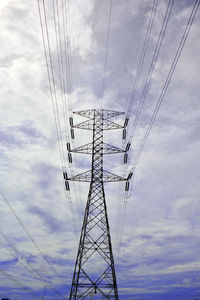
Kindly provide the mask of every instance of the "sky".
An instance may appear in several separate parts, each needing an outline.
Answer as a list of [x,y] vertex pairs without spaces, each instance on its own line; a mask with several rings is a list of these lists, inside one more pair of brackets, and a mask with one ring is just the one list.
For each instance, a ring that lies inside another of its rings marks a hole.
[[[127,138],[132,132],[136,114],[142,100],[142,95],[168,3],[173,1],[133,0],[90,0],[58,1],[60,11],[64,11],[70,62],[67,66],[65,75],[70,74],[70,85],[60,83],[56,41],[53,18],[53,6],[57,1],[45,1],[57,100],[57,115],[53,109],[40,24],[37,0],[0,0],[0,7],[0,166],[0,219],[0,298],[6,297],[12,300],[27,299],[68,299],[70,290],[89,183],[70,182],[70,193],[66,193],[62,173],[63,162],[70,177],[90,169],[91,157],[73,153],[73,164],[68,164],[65,134],[74,148],[91,141],[91,133],[75,129],[75,140],[70,140],[68,116],[74,111],[96,108],[102,108],[126,113],[112,120],[123,125],[128,109],[130,100],[134,99],[127,129]],[[131,180],[129,193],[124,193],[125,182],[105,183],[105,190],[114,256],[119,298],[134,300],[189,300],[200,299],[200,205],[199,201],[200,189],[200,133],[199,123],[200,115],[200,75],[200,11],[198,10],[167,90]],[[153,71],[150,83],[131,142],[127,165],[123,164],[123,154],[104,157],[104,169],[125,177],[129,174],[163,87],[195,2],[191,0],[174,0],[171,12],[159,53]],[[155,2],[157,6],[137,86],[134,85],[147,29]],[[123,142],[121,129],[104,134],[105,142],[124,149],[128,140]],[[58,142],[55,116],[59,117],[62,141]],[[85,120],[74,115],[74,124]],[[42,19],[44,25],[44,15],[42,11]]]

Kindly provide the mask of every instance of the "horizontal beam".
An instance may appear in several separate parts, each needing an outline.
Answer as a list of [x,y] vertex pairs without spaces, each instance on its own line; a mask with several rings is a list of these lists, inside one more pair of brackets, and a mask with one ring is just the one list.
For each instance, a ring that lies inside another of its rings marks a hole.
[[[117,175],[104,170],[103,171],[103,175],[101,179],[99,175],[99,180],[105,182],[113,182],[122,181],[126,181],[127,179],[123,177]],[[85,172],[84,172],[74,176],[70,177],[71,178],[66,177],[65,179],[70,181],[87,182],[91,182],[92,175],[92,171],[90,170]],[[96,181],[96,178],[95,179]]]
[[[89,143],[82,146],[78,147],[74,149],[72,149],[69,147],[68,146],[68,151],[70,152],[86,154],[92,154],[93,144],[91,143]],[[102,146],[102,153],[105,154],[111,154],[122,153],[127,152],[124,150],[109,144],[105,143],[103,143]]]
[[104,118],[107,119],[118,116],[124,114],[124,112],[119,112],[110,110],[100,109],[92,109],[90,110],[85,110],[73,112],[73,113],[81,116],[84,117],[91,119],[95,118],[94,117],[95,112],[100,115]]
[[[118,124],[105,119],[103,119],[102,122],[104,124],[101,124],[102,128],[100,129],[105,130],[109,130],[120,129],[124,129],[124,126]],[[89,130],[93,130],[94,122],[92,119],[90,119],[72,126],[72,128],[75,128]]]

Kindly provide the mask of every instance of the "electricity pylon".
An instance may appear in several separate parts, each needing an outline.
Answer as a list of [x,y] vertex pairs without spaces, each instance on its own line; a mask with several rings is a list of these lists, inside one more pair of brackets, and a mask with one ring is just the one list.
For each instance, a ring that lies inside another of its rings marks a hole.
[[103,157],[105,154],[124,153],[126,151],[103,142],[103,130],[123,129],[124,127],[108,120],[124,113],[101,109],[93,109],[89,110],[79,111],[74,113],[89,119],[76,125],[71,124],[73,128],[89,130],[93,130],[93,142],[71,150],[69,144],[68,147],[69,152],[92,154],[92,169],[72,177],[68,178],[66,173],[63,175],[69,188],[68,180],[86,182],[90,182],[90,186],[81,233],[77,256],[74,271],[69,300],[89,298],[91,294],[100,294],[103,299],[119,299],[118,294],[114,263],[108,217],[104,189],[104,182],[110,182],[123,181],[128,180],[124,178],[104,170],[103,167]]

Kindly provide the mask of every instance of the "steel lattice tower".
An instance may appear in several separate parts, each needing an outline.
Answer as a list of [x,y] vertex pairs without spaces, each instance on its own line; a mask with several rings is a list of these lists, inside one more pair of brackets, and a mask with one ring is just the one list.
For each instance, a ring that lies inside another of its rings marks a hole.
[[69,178],[64,173],[64,177],[69,188],[68,180],[86,182],[90,182],[90,186],[81,233],[80,239],[71,288],[70,299],[85,299],[94,294],[101,294],[103,299],[119,299],[118,294],[114,263],[108,217],[104,189],[104,182],[110,182],[123,181],[127,179],[103,170],[103,158],[104,154],[122,153],[126,151],[103,142],[103,131],[108,130],[121,129],[125,127],[109,121],[110,118],[123,114],[124,113],[101,109],[94,109],[75,112],[75,114],[85,117],[90,120],[88,120],[75,125],[71,122],[72,129],[77,128],[89,130],[93,130],[93,142],[72,150],[68,147],[69,154],[73,152],[79,153],[92,154],[92,168],[91,170]]

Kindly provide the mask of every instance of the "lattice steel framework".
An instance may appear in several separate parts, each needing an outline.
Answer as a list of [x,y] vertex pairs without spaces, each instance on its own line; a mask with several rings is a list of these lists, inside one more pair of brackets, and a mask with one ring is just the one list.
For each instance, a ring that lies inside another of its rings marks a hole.
[[107,154],[122,153],[126,151],[103,142],[103,130],[121,129],[125,128],[107,119],[117,116],[123,113],[108,110],[98,109],[89,110],[79,111],[74,113],[90,119],[73,126],[71,128],[78,128],[82,129],[93,130],[93,142],[72,150],[68,149],[71,152],[92,154],[92,168],[91,170],[69,178],[65,175],[66,180],[90,182],[90,186],[81,233],[80,239],[71,288],[70,299],[85,299],[94,294],[101,294],[103,299],[119,299],[118,294],[114,263],[111,240],[104,189],[104,182],[109,182],[122,181],[127,179],[103,170],[103,155]]

